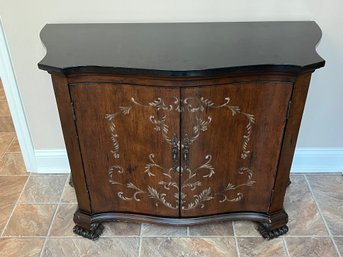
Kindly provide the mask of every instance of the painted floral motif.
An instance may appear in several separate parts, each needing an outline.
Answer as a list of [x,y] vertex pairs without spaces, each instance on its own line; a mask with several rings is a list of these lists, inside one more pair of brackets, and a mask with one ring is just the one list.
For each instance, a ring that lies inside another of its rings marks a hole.
[[[125,201],[141,201],[140,195],[145,194],[150,198],[154,200],[157,207],[162,205],[172,209],[178,209],[181,205],[181,209],[185,211],[197,208],[204,208],[206,202],[217,199],[218,203],[231,202],[236,202],[242,200],[244,196],[242,192],[238,192],[233,198],[228,196],[229,192],[245,186],[253,186],[255,182],[252,178],[254,172],[247,167],[241,167],[237,173],[248,177],[245,182],[240,184],[228,183],[222,192],[214,192],[211,187],[202,189],[200,193],[191,195],[191,201],[185,192],[186,187],[192,192],[203,186],[200,180],[193,181],[200,176],[209,179],[215,175],[215,168],[211,165],[212,158],[211,154],[206,155],[204,163],[197,168],[191,169],[188,165],[188,160],[184,159],[184,166],[167,168],[160,165],[154,160],[156,154],[152,153],[148,157],[149,161],[145,166],[144,172],[147,176],[152,177],[156,176],[156,172],[160,172],[164,179],[158,182],[158,185],[162,187],[165,191],[160,193],[154,185],[149,185],[146,189],[142,189],[130,182],[126,184],[117,181],[116,176],[125,173],[124,168],[118,165],[111,166],[108,171],[109,182],[114,185],[118,185],[132,190],[132,196],[125,196],[122,191],[117,193],[118,198]],[[254,115],[242,112],[238,106],[230,105],[230,98],[226,97],[223,104],[217,105],[210,100],[203,97],[189,97],[183,100],[177,98],[169,105],[164,102],[162,98],[158,98],[147,104],[143,104],[131,97],[131,102],[136,106],[147,108],[153,108],[158,112],[162,111],[166,113],[165,115],[158,115],[159,119],[154,116],[149,117],[150,122],[154,125],[154,130],[160,133],[165,141],[171,145],[177,145],[178,150],[183,151],[184,158],[188,158],[189,150],[189,146],[199,138],[201,133],[207,131],[213,119],[209,116],[205,119],[199,117],[197,113],[201,113],[210,108],[214,109],[227,108],[233,116],[240,114],[247,118],[247,123],[242,146],[241,159],[246,159],[249,155],[248,145],[252,134],[255,121]],[[182,143],[180,141],[176,142],[169,134],[169,128],[167,124],[168,112],[172,111],[194,113],[195,117],[195,123],[192,128],[191,136],[186,135]],[[128,115],[133,107],[130,106],[126,107],[119,107],[119,112],[104,115],[110,123],[109,128],[111,135],[112,148],[111,152],[114,159],[119,159],[120,155],[119,153],[120,147],[116,130],[115,119],[118,115]],[[179,172],[183,178],[181,186],[178,181],[173,181],[172,172],[174,171]],[[170,196],[169,191],[173,188],[176,192],[174,195],[174,202],[170,202]]]

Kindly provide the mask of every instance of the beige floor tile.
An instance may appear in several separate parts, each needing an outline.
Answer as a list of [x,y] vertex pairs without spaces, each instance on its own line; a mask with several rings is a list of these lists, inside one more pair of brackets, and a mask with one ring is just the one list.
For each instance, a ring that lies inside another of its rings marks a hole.
[[5,97],[4,87],[3,89],[2,84],[0,84],[0,101],[6,101],[6,95]]
[[22,190],[27,179],[27,176],[0,176],[0,234],[1,234],[8,220],[17,200]]
[[11,115],[9,109],[7,102],[8,101],[1,101],[0,99],[0,116],[9,116]]
[[0,132],[0,156],[8,149],[15,136],[15,133],[11,132]]
[[339,257],[332,242],[330,238],[317,238],[319,237],[313,238],[307,237],[299,238],[295,238],[285,238],[290,257],[298,257],[302,256],[311,257]]
[[27,174],[24,162],[21,153],[5,153],[0,161],[0,175],[27,175]]
[[13,209],[15,205],[13,204],[1,204],[0,202],[0,235],[1,235],[11,214]]
[[43,247],[44,239],[27,239],[9,238],[3,239],[5,238],[1,239],[0,238],[0,243],[1,257],[39,257],[42,247]]
[[61,197],[62,192],[66,182],[67,175],[35,175],[30,177],[19,200],[20,203],[58,203]]
[[4,233],[5,236],[46,236],[54,213],[57,205],[51,205],[47,204],[41,205],[21,204],[17,205],[6,229]]
[[140,232],[141,224],[134,223],[128,222],[121,222],[118,221],[114,222],[104,223],[105,229],[103,235],[104,236],[139,236],[140,234]]
[[142,238],[141,257],[168,257],[170,256],[177,257],[229,257],[227,256],[233,257],[237,256],[236,247],[234,238],[223,238],[217,237],[219,238]]
[[51,228],[50,235],[51,236],[74,236],[76,237],[77,235],[73,233],[73,228],[75,224],[73,220],[73,216],[77,208],[77,204],[62,204],[58,206],[58,209]]
[[[73,233],[73,228],[75,224],[73,220],[73,215],[77,208],[77,204],[61,204],[58,208],[56,215],[51,228],[50,235],[51,237],[68,236],[77,237],[77,235]],[[110,236],[139,236],[140,232],[140,224],[135,223],[117,222],[110,222],[108,223],[104,223],[105,229],[102,236],[112,237]]]
[[343,176],[339,175],[309,175],[307,177],[313,192],[318,204],[330,230],[333,235],[343,235]]
[[21,152],[20,146],[18,140],[16,136],[15,135],[14,139],[7,150],[7,152]]
[[279,238],[268,241],[260,237],[258,238],[250,237],[246,237],[248,238],[239,238],[237,239],[239,251],[241,257],[253,257],[257,256],[270,257],[287,257],[286,249],[285,249],[283,241],[281,238]]
[[183,227],[169,226],[153,224],[142,224],[142,235],[145,236],[186,236],[187,234],[187,227]]
[[65,186],[64,192],[62,198],[62,203],[77,203],[77,199],[76,197],[74,188],[67,183]]
[[78,257],[82,256],[87,257],[109,257],[113,256],[124,257],[138,257],[139,243],[139,238],[102,238],[96,241],[92,241],[87,239],[74,238],[70,239],[49,239],[46,244],[42,255],[44,257]]
[[5,204],[12,204],[14,205],[18,199],[19,196],[24,187],[25,184],[28,177],[26,176],[0,176],[0,205]]
[[258,224],[254,222],[246,221],[235,221],[233,223],[235,230],[236,236],[243,237],[259,237],[260,235],[256,228],[257,228]]
[[11,117],[7,116],[7,117],[0,116],[0,132],[15,132],[14,126],[12,121]]
[[189,229],[189,235],[194,236],[234,236],[232,222],[220,222],[222,223],[217,223],[202,225],[190,226]]
[[334,240],[339,252],[340,252],[341,256],[343,256],[343,237],[335,237]]
[[289,232],[285,236],[309,236],[313,235],[324,236],[328,235],[325,225],[317,208],[315,202],[309,189],[306,180],[304,176],[291,176],[292,184],[288,188],[286,194],[285,201],[284,205],[285,209],[289,216],[289,220],[288,224],[289,228]]

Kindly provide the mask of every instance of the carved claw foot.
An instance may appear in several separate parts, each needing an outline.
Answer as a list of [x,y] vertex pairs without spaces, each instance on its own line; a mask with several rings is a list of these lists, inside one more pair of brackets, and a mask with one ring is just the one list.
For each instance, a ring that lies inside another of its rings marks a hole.
[[92,230],[88,230],[78,225],[75,225],[73,229],[73,232],[76,234],[89,239],[93,240],[97,240],[100,236],[102,233],[104,229],[104,227],[101,223],[99,224],[92,224]]
[[263,238],[270,240],[278,237],[288,232],[288,227],[289,226],[285,225],[279,228],[272,230],[271,230],[264,224],[260,224],[257,229],[259,231]]

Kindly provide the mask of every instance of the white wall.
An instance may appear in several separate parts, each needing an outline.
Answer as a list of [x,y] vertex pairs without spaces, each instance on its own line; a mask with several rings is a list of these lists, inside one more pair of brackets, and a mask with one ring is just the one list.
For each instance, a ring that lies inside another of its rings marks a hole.
[[322,1],[316,0],[289,0],[285,1],[267,0],[254,1],[250,0],[218,0],[214,1],[206,0],[139,0],[100,0],[96,1],[78,0],[61,0],[57,1],[37,0],[26,1],[10,0],[0,0],[0,15],[8,42],[16,75],[35,149],[63,149],[64,145],[50,78],[46,72],[37,69],[37,64],[45,54],[45,50],[39,38],[39,32],[46,23],[101,22],[154,22],[165,21],[170,22],[193,21],[239,21],[282,20],[315,20],[322,28],[323,36],[318,48],[320,54],[327,62],[326,67],[316,72],[313,77],[297,147],[343,147],[342,129],[343,125],[343,103],[341,99],[343,95],[343,85],[340,77],[343,66],[343,0],[337,0]]

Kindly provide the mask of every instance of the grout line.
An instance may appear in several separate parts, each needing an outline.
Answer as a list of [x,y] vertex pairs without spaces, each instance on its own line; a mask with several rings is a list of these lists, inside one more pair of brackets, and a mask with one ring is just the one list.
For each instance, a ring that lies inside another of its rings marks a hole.
[[47,232],[46,238],[45,238],[39,257],[43,256],[43,252],[45,248],[47,241],[48,238],[50,234],[52,226],[55,220],[56,214],[57,216],[57,212],[60,206],[66,186],[69,180],[68,179],[69,176],[67,176],[63,189],[60,196],[59,202],[56,206],[56,208],[51,221],[49,228]]
[[336,254],[337,253],[339,257],[341,257],[341,255],[337,245],[334,239],[334,237],[332,237],[330,238],[336,250]]
[[292,235],[288,236],[286,235],[282,235],[282,237],[287,238],[329,238],[332,236],[328,235]]
[[[185,238],[188,236],[184,235],[145,235],[147,236],[142,236],[142,238]],[[218,235],[214,236],[194,235],[193,237],[192,235],[188,237],[191,238],[234,238],[234,236],[222,236]],[[128,237],[124,235],[122,236],[106,236],[109,237]],[[135,237],[137,237],[136,235]],[[256,236],[255,238],[257,238]]]
[[306,175],[304,175],[306,181],[312,196],[312,198],[313,198],[319,213],[322,219],[330,237],[332,242],[339,257],[341,257],[341,255],[337,246],[333,238],[333,236],[323,215],[320,207],[314,194],[311,186]]
[[3,236],[2,239],[44,239],[47,237],[45,236]]
[[[50,236],[4,236],[1,238],[14,238],[21,239],[36,238],[61,239],[84,239],[83,237],[74,235],[52,236],[48,235]],[[101,238],[140,238],[140,235],[102,235],[100,239],[101,241]],[[186,236],[164,235],[150,235],[148,236],[142,236],[142,240],[144,238],[186,238]],[[191,236],[188,238],[236,238],[233,236],[219,236],[221,235],[213,236],[206,236],[198,235],[196,236]],[[311,239],[316,238],[331,239],[331,237],[315,236],[294,236],[291,238],[306,238]],[[237,236],[237,239],[242,238],[251,238],[262,239],[262,237],[258,236]],[[334,238],[342,238],[342,236],[334,236]],[[279,238],[282,239],[288,239],[285,237],[286,238],[281,237]]]
[[[15,174],[0,174],[0,177],[10,177],[8,176],[14,177],[12,176],[18,177],[22,177],[29,176],[27,175],[31,172],[27,172],[26,174],[19,174],[21,175]],[[0,158],[1,160],[1,156]]]
[[20,204],[28,204],[33,205],[37,204],[42,205],[76,205],[77,203],[78,202],[72,203],[61,202],[61,203],[57,201],[58,202],[48,202],[50,203],[44,202],[20,202]]
[[[12,145],[17,137],[16,132],[14,137],[10,143],[6,151],[6,153],[22,153],[21,150],[17,151],[9,151],[9,149]],[[20,145],[19,148],[20,150]]]
[[[4,236],[1,238],[19,238],[17,239],[24,238],[22,239],[29,238],[44,238],[61,239],[65,238],[66,239],[84,239],[83,237],[71,235],[56,236],[52,236],[50,235],[48,236]],[[173,235],[148,235],[146,236],[142,236],[142,240],[144,238],[185,238],[188,236],[179,235],[181,236]],[[101,238],[140,238],[140,235],[102,235]],[[221,235],[213,236],[209,236],[197,235],[195,236],[189,236],[189,238],[235,238],[235,236],[220,236]],[[280,237],[280,239],[295,238],[310,238],[308,239],[317,238],[321,238],[326,239],[332,237],[318,236],[314,236],[308,235],[310,236],[300,236],[284,237]],[[262,238],[259,236],[236,236],[238,238]],[[342,236],[334,236],[334,238],[342,238]]]
[[[323,171],[325,172],[320,172],[306,173],[308,172],[302,173],[297,173],[304,176],[335,176],[340,175],[343,173],[339,171],[335,172],[327,172]],[[294,173],[291,175],[295,175]]]
[[14,141],[16,137],[16,132],[15,135],[12,139],[11,141],[7,146],[4,152],[3,153],[4,156],[6,152],[7,153],[9,148],[10,148],[11,145]]
[[240,253],[238,245],[238,241],[237,239],[235,225],[235,221],[232,221],[232,225],[234,234],[234,236],[236,247],[237,256],[240,257]]
[[138,257],[142,256],[141,255],[142,241],[142,237],[143,223],[141,223],[140,229],[139,240],[139,244]]
[[[50,236],[4,236],[1,238],[19,238],[17,239],[24,238],[39,238],[60,239],[64,239],[62,238],[69,239],[86,239],[80,236],[74,235],[53,236],[49,235]],[[172,235],[150,235],[148,236],[142,236],[142,240],[144,238],[187,238],[186,236],[182,235],[178,236]],[[102,237],[103,238],[140,238],[140,236],[138,235],[101,235],[100,241]],[[198,235],[196,236],[191,236],[188,238],[234,238],[234,236],[219,236],[221,235],[213,236],[206,236]],[[261,238],[256,236],[257,237],[248,237],[251,238]],[[306,238],[314,238],[310,236],[309,236]],[[244,238],[248,238],[246,237],[241,237]]]
[[287,244],[284,236],[283,238],[282,238],[285,250],[288,257],[290,257],[290,256]]
[[31,174],[30,172],[29,175],[28,174],[27,179],[19,195],[17,200],[14,205],[11,213],[4,227],[0,237],[2,237],[4,234],[12,217],[13,214],[19,202],[19,200],[21,197],[28,182],[30,178]]
[[14,153],[17,154],[22,152],[20,151],[8,151],[5,153],[12,153],[10,154]]
[[32,176],[66,176],[70,177],[70,173],[69,172],[59,173],[46,173],[32,172]]
[[[16,136],[16,135],[14,132],[15,135],[7,146],[3,152],[0,157],[0,160],[2,160],[5,155],[10,147],[10,146],[13,142]],[[2,169],[1,167],[0,172]]]

